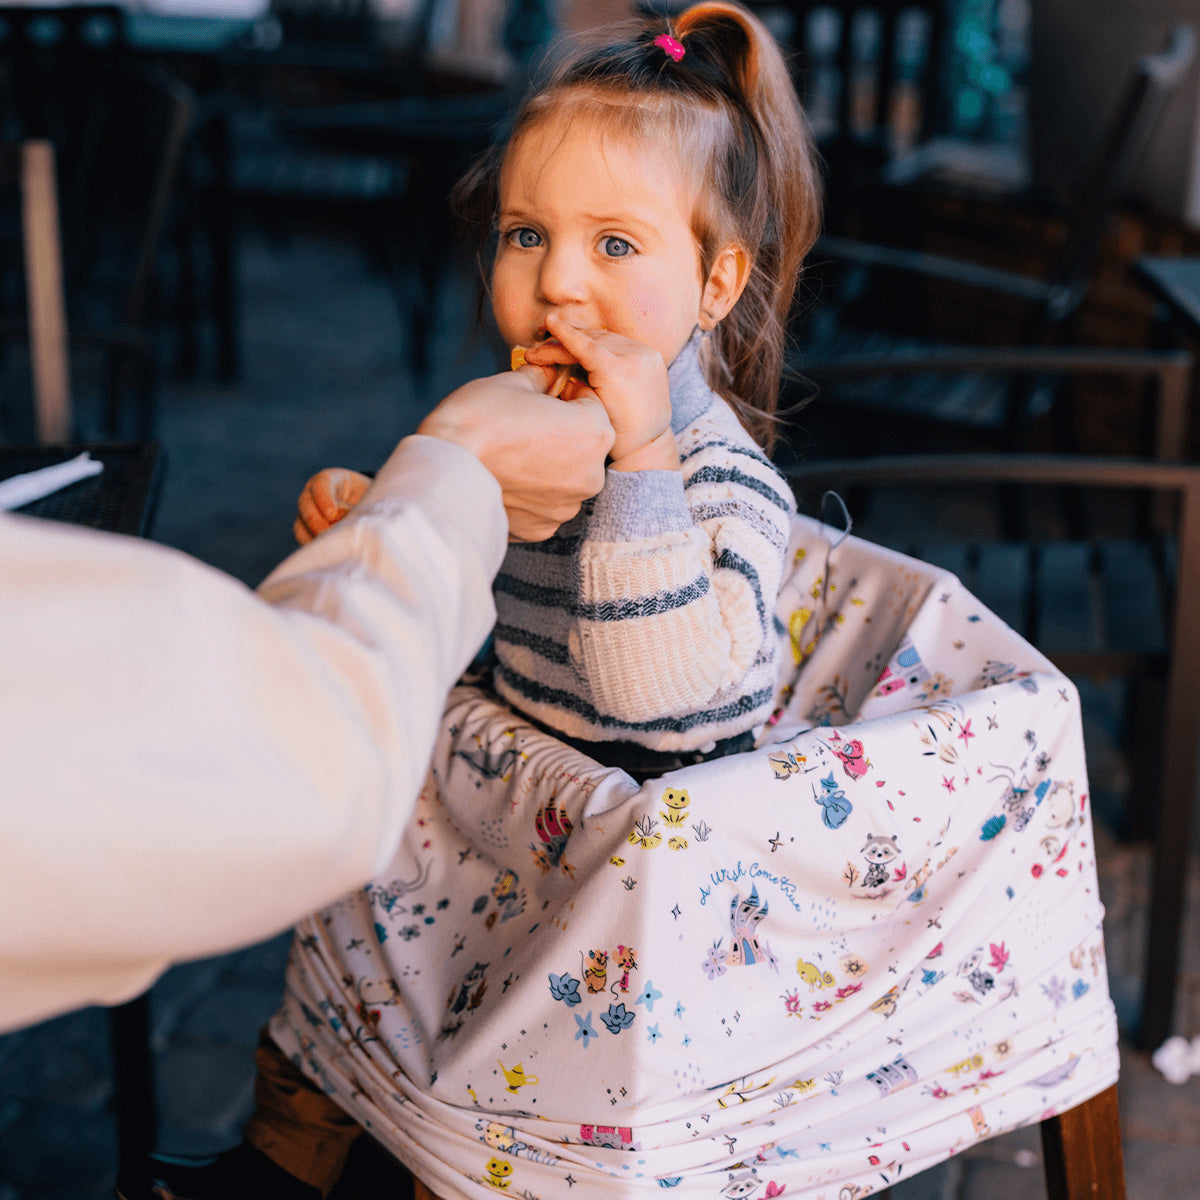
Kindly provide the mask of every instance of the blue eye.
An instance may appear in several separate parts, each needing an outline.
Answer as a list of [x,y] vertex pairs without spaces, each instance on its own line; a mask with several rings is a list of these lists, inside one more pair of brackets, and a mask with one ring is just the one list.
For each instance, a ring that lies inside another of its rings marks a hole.
[[523,227],[511,231],[508,236],[513,244],[521,248],[533,248],[541,244],[541,238],[535,231],[527,227]]
[[631,244],[622,238],[610,235],[603,240],[603,251],[606,256],[613,258],[618,258],[630,255],[633,251]]

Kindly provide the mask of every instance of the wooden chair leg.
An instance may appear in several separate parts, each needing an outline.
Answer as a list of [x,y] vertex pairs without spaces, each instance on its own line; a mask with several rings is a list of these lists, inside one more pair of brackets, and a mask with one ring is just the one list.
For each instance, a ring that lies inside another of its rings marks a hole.
[[1116,1085],[1070,1110],[1041,1122],[1041,1128],[1048,1200],[1125,1200],[1126,1193],[1117,1099]]

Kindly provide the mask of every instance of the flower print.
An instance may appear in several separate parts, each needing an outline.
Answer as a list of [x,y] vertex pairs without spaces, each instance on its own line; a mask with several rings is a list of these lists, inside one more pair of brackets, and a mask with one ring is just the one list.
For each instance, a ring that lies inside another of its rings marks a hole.
[[841,965],[845,973],[853,977],[856,977],[866,973],[868,968],[865,962],[858,955],[850,954],[841,959]]
[[815,1012],[823,1012],[828,1011],[832,1006],[832,1002],[825,1000],[820,1000],[813,1003],[812,1007]]
[[635,1021],[635,1014],[628,1011],[623,1003],[610,1005],[606,1013],[602,1014],[600,1019],[611,1034],[616,1035],[629,1026]]
[[726,971],[725,954],[720,948],[722,939],[718,939],[710,949],[702,965],[707,978],[711,981],[723,975]]
[[681,1002],[677,1002],[674,1011],[674,1015],[677,1019],[681,1019],[686,1010]]
[[575,1013],[575,1019],[578,1027],[575,1036],[575,1040],[583,1040],[585,1050],[592,1039],[598,1036],[591,1024],[592,1013],[588,1012],[585,1018]]
[[649,1012],[653,1011],[655,1001],[662,997],[662,992],[655,989],[652,981],[648,981],[643,991],[635,1000],[636,1004],[645,1004]]
[[925,701],[938,697],[947,696],[952,693],[954,681],[937,671],[924,683],[922,692],[918,695],[920,700]]
[[1066,1002],[1066,992],[1064,982],[1056,975],[1051,978],[1048,984],[1041,984],[1042,990],[1057,1010]]
[[655,1044],[659,1039],[661,1035],[657,1024],[656,1025],[649,1027],[647,1031],[647,1039],[651,1044]]
[[550,990],[553,998],[564,1002],[569,1006],[577,1005],[582,1002],[578,991],[580,981],[572,977],[567,972],[561,975],[549,974]]

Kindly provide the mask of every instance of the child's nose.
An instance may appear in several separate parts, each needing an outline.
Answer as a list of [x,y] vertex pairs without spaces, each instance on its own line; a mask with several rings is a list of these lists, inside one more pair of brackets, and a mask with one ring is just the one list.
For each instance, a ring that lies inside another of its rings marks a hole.
[[587,298],[587,277],[585,257],[573,248],[561,247],[552,248],[543,258],[538,281],[541,298],[546,302],[554,305],[581,302]]

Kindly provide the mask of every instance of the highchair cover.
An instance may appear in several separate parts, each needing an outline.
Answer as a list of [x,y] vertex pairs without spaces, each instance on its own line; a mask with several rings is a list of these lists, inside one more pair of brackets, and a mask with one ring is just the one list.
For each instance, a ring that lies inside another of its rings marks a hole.
[[757,750],[674,772],[642,786],[522,722],[484,691],[462,686],[451,695],[428,781],[390,871],[299,927],[273,1034],[286,1053],[441,1197],[645,1197],[671,1187],[680,1198],[790,1197],[853,1200],[908,1177],[973,1143],[1072,1107],[1114,1083],[1118,1069],[1116,1021],[1107,986],[1078,697],[1072,684],[946,573],[800,517],[792,530],[795,565],[778,605],[787,664],[776,719]]

